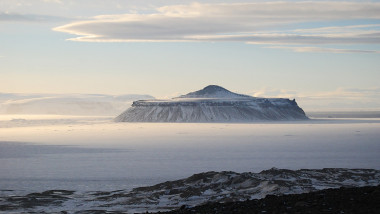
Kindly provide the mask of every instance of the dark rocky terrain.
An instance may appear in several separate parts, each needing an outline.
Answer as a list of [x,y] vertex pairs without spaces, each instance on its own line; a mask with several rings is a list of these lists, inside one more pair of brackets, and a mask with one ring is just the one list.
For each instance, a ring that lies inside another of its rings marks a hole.
[[[335,168],[290,170],[274,168],[257,173],[248,172],[240,173],[227,171],[221,172],[207,172],[196,174],[184,179],[160,183],[152,186],[140,187],[129,190],[80,192],[64,190],[51,190],[40,192],[21,194],[11,190],[0,189],[0,213],[128,213],[137,213],[175,210],[170,213],[266,213],[304,213],[361,213],[372,213],[368,211],[378,209],[380,176],[380,171],[372,169],[349,169]],[[352,187],[366,187],[356,189]],[[348,210],[339,210],[344,208]]]
[[[74,191],[60,190],[51,190],[38,193],[31,193],[24,196],[20,196],[12,195],[8,197],[2,197],[0,200],[0,207],[0,213],[7,211],[10,212],[14,210],[21,210],[18,212],[23,212],[20,208],[25,210],[32,209],[36,207],[47,206],[58,206],[62,205],[65,201],[69,200],[71,195],[73,195]],[[9,203],[3,203],[7,201]],[[13,191],[8,191],[11,192]]]
[[321,213],[342,214],[358,214],[362,213],[375,214],[380,213],[380,186],[370,187],[366,187],[329,189],[308,193],[284,195],[280,196],[268,195],[263,199],[249,200],[242,202],[212,203],[207,203],[203,205],[190,208],[184,206],[180,209],[168,212],[162,212],[160,213],[173,214],[183,214],[198,213],[202,214],[219,213],[240,213],[244,214],[251,213],[271,213],[275,214],[296,213],[303,214],[310,213],[317,214]]
[[[358,214],[362,213],[371,214],[375,214],[380,213],[380,186],[368,186],[364,187],[347,188],[343,187],[336,189],[327,189],[309,193],[282,195],[281,196],[269,195],[262,199],[258,199],[242,201],[221,203],[209,202],[199,206],[191,207],[184,205],[180,208],[175,210],[164,212],[157,212],[164,214],[189,214],[198,213],[200,214],[221,213],[225,214],[230,213],[246,213],[259,214],[263,213],[282,214],[288,213],[303,214],[311,213],[314,214],[324,213],[339,214]],[[36,206],[43,206],[47,204],[61,205],[63,201],[67,200],[67,196],[73,195],[73,192],[67,191],[56,191],[48,191],[41,193],[34,193],[27,196],[29,197],[13,197],[8,199],[18,203],[18,206],[24,207],[25,211],[12,212],[12,207],[0,205],[0,213],[56,213],[65,214],[69,213],[82,214],[115,214],[134,213],[126,211],[116,211],[104,209],[90,209],[78,211],[65,210],[57,212],[41,211],[40,212],[28,211],[28,208],[32,208]]]

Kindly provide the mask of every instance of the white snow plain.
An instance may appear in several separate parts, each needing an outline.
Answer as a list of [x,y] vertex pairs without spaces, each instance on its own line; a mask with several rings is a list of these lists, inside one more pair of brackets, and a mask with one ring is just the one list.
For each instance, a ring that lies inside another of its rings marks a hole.
[[[113,123],[111,117],[54,116],[0,115],[0,190],[13,190],[17,192],[32,192],[56,189],[83,191],[109,191],[123,189],[127,190],[135,187],[155,184],[166,181],[188,177],[195,173],[215,171],[256,172],[274,167],[290,169],[310,168],[314,169],[327,168],[369,168],[380,169],[380,119],[314,119],[305,121],[285,122],[262,122],[241,124],[229,123]],[[1,191],[0,194],[9,194],[9,192]]]

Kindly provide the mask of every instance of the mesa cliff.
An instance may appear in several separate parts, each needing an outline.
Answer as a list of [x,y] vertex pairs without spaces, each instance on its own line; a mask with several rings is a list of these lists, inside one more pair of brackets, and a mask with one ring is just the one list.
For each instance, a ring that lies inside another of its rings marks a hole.
[[192,123],[203,122],[247,122],[265,120],[303,120],[308,119],[303,110],[297,105],[296,101],[282,98],[261,98],[240,94],[234,93],[222,87],[214,85],[210,85],[201,90],[189,93],[172,99],[164,100],[144,100],[134,101],[131,107],[114,119],[117,122],[188,122]]

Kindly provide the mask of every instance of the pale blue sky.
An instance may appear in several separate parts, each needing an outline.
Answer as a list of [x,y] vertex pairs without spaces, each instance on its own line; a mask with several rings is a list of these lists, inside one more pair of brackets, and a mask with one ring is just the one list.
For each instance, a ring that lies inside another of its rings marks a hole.
[[[322,1],[308,2],[290,1],[283,3],[262,3],[268,1],[202,1],[202,4],[191,1],[115,0],[81,0],[77,1],[51,0],[0,0],[0,92],[29,93],[92,93],[123,94],[132,93],[148,94],[158,97],[169,97],[197,90],[209,84],[218,84],[233,91],[252,95],[297,98],[311,106],[320,99],[327,104],[314,105],[327,108],[336,105],[349,105],[353,108],[380,109],[380,3],[376,1],[348,1],[326,2]],[[81,38],[84,34],[98,37]],[[342,101],[334,105],[333,99]]]

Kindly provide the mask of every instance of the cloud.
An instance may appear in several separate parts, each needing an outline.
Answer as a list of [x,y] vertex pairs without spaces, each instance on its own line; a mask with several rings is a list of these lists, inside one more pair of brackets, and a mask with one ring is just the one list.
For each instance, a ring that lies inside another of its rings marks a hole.
[[367,53],[365,54],[372,53],[380,53],[380,51],[374,50],[362,50],[344,49],[329,48],[313,47],[297,47],[279,46],[272,46],[266,48],[279,49],[287,49],[291,50],[295,52],[304,52],[323,53]]
[[379,86],[374,88],[339,88],[335,90],[331,91],[313,92],[309,93],[286,90],[271,88],[263,88],[251,94],[257,97],[289,98],[295,98],[300,106],[308,111],[313,110],[356,110],[354,109],[380,110],[380,90]]
[[43,2],[54,3],[62,4],[62,1],[60,0],[42,0]]
[[364,27],[353,26],[317,28],[313,29],[291,29],[294,24],[301,23],[322,22],[326,24],[330,21],[362,19],[380,19],[380,3],[370,2],[363,3],[355,2],[258,2],[252,3],[208,4],[195,3],[188,5],[174,5],[157,8],[156,13],[146,14],[126,14],[97,16],[90,20],[73,22],[53,29],[57,31],[78,35],[73,41],[100,42],[144,42],[149,41],[153,42],[172,41],[236,41],[254,44],[371,44],[380,44],[380,30],[378,25],[368,25]]
[[117,96],[104,94],[46,94],[24,93],[23,94],[17,93],[0,93],[0,114],[49,114],[72,115],[107,115],[114,116],[119,114],[132,104],[132,101],[142,99],[152,99],[154,98],[148,95],[126,94]]
[[379,86],[374,88],[365,88],[367,89],[359,88],[339,88],[334,91],[322,92],[311,95],[309,95],[306,97],[313,98],[336,99],[345,99],[358,100],[371,98],[376,99],[380,101],[380,90]]
[[286,90],[282,89],[271,88],[265,87],[266,88],[262,88],[252,93],[248,93],[248,94],[252,94],[255,97],[262,97],[279,98],[295,98],[300,96],[299,92],[290,90]]
[[187,37],[195,40],[206,41],[238,41],[245,42],[249,44],[259,44],[257,45],[276,44],[296,45],[305,44],[315,44],[319,45],[324,44],[380,44],[380,30],[379,32],[362,34],[357,34],[351,33],[350,35],[337,33],[335,34],[322,34],[304,35],[296,34],[292,32],[274,33],[260,33],[256,34],[236,35],[223,35],[203,36]]
[[63,21],[67,21],[68,19],[64,17],[54,16],[43,15],[31,14],[20,14],[16,13],[0,12],[0,22],[48,22]]
[[310,98],[337,99],[341,98],[358,99],[365,97],[373,97],[380,100],[380,87],[374,87],[372,88],[338,88],[334,91],[330,91],[310,93],[302,93],[296,91],[279,89],[271,88],[263,88],[258,90],[252,94],[257,97],[281,97]]

